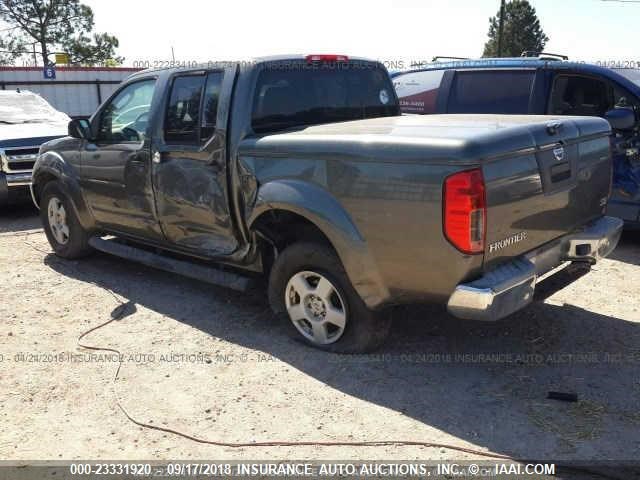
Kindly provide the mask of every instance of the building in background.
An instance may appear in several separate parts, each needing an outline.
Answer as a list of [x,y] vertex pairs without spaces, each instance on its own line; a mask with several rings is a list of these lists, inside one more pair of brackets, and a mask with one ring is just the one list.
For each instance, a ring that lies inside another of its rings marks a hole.
[[135,68],[85,67],[57,67],[54,73],[45,71],[42,67],[21,67],[1,66],[0,71],[0,89],[6,90],[19,88],[37,93],[49,102],[56,109],[63,112],[72,117],[90,116],[104,100],[110,96],[121,82],[139,69]]

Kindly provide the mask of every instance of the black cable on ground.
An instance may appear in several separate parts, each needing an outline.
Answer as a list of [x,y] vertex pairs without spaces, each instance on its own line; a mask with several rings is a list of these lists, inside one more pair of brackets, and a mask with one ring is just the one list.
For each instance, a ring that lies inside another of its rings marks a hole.
[[[391,446],[418,446],[428,448],[442,448],[485,457],[507,460],[522,463],[523,461],[507,455],[467,448],[444,443],[398,440],[365,441],[284,441],[248,442],[234,443],[204,439],[170,428],[161,427],[140,421],[131,416],[121,403],[117,389],[117,381],[122,365],[122,353],[116,349],[83,344],[81,340],[88,335],[124,318],[135,311],[135,304],[131,302],[124,302],[109,288],[90,282],[95,286],[109,292],[120,305],[112,312],[111,319],[84,332],[77,338],[77,345],[82,348],[95,351],[106,351],[118,354],[119,364],[112,381],[117,406],[129,421],[143,428],[172,434],[198,443],[231,448],[258,447],[299,446],[349,446],[356,447],[361,446],[368,447]],[[557,467],[565,470],[591,474],[613,480],[630,480],[624,472],[621,476],[613,476],[611,472],[606,472],[554,462]],[[22,234],[25,238],[24,243],[36,251],[43,251],[25,240],[27,235]]]
[[162,427],[137,420],[127,411],[120,400],[117,390],[117,381],[122,365],[122,354],[117,349],[85,344],[81,340],[88,335],[111,324],[125,317],[132,304],[123,302],[112,292],[110,293],[120,302],[120,306],[113,311],[111,319],[84,332],[78,337],[77,345],[88,350],[109,352],[117,354],[119,359],[119,364],[112,381],[116,397],[116,404],[128,420],[141,427],[172,434],[198,443],[231,448],[258,447],[314,446],[342,446],[363,447],[370,446],[374,447],[385,446],[418,446],[432,448],[443,448],[485,457],[513,460],[510,456],[442,443],[402,440],[360,441],[275,441],[253,442],[228,442],[211,440],[202,438],[170,428]]
[[[77,345],[88,350],[113,352],[118,355],[119,363],[112,381],[117,406],[128,420],[139,427],[171,434],[202,444],[232,448],[259,447],[297,447],[306,446],[329,447],[337,446],[358,447],[403,446],[416,446],[428,448],[441,448],[486,457],[522,463],[523,461],[511,456],[443,443],[403,440],[355,441],[277,441],[251,442],[228,442],[205,439],[167,427],[162,427],[137,420],[127,411],[120,400],[117,389],[117,381],[122,365],[122,354],[118,349],[82,344],[81,340],[88,335],[109,325],[135,312],[135,305],[131,302],[123,302],[111,289],[91,283],[109,292],[120,304],[111,314],[111,319],[84,332],[77,338]],[[621,477],[610,471],[604,472],[588,468],[553,462],[556,466],[564,471],[587,473],[611,480],[630,480],[624,472]]]

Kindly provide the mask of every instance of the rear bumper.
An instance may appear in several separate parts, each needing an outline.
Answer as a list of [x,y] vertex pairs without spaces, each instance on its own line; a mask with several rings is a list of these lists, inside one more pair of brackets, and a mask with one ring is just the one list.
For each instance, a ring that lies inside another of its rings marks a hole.
[[560,238],[498,267],[472,282],[458,285],[448,301],[448,311],[458,318],[489,321],[495,321],[505,317],[526,306],[533,300],[537,277],[559,266],[564,262],[584,262],[592,264],[609,255],[617,245],[623,228],[623,221],[613,217],[603,217],[585,226],[580,230]]
[[0,172],[0,205],[11,204],[28,200],[30,193],[29,185],[31,184],[31,172],[21,173],[8,173]]

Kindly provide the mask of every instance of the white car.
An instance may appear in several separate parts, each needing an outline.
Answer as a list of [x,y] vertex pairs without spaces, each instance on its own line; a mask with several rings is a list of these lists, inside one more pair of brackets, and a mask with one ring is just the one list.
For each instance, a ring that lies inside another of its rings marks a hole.
[[40,96],[30,91],[2,91],[0,93],[0,207],[18,202],[29,197],[32,170],[37,157],[40,145],[50,140],[62,137],[67,135],[70,118],[64,113],[56,110]]

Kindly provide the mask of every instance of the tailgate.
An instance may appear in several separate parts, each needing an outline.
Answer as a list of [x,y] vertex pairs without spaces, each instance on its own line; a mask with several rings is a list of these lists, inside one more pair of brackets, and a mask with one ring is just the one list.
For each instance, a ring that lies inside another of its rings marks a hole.
[[488,161],[482,166],[486,188],[487,220],[485,258],[484,268],[488,269],[503,261],[531,250],[567,233],[604,214],[610,189],[611,175],[610,147],[609,140],[610,128],[607,121],[593,117],[566,117],[528,125],[532,146]]

